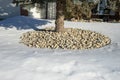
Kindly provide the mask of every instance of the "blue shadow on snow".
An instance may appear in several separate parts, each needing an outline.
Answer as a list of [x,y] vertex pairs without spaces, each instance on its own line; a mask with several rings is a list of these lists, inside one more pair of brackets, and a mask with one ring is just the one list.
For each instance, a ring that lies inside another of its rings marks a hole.
[[48,23],[52,23],[50,21],[37,19],[32,18],[23,16],[16,16],[18,17],[9,18],[2,21],[0,21],[0,26],[5,27],[5,29],[9,28],[13,28],[14,27],[18,30],[25,29],[23,30],[27,29],[40,30],[36,27],[40,26],[39,27],[43,25],[46,25]]

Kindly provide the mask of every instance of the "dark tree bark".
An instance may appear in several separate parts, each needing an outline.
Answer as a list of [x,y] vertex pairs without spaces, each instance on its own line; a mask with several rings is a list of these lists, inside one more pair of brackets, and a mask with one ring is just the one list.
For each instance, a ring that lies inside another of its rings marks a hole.
[[64,32],[64,16],[65,18],[64,14],[66,6],[66,0],[57,0],[56,3],[57,4],[56,9],[56,18],[55,25],[56,23],[55,31],[58,32]]

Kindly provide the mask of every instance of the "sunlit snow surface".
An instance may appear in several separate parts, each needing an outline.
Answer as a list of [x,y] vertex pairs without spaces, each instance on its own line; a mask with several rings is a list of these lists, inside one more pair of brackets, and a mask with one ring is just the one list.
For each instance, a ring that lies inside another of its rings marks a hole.
[[21,16],[18,16],[18,17],[7,19],[3,21],[0,21],[0,80],[120,80],[120,23],[107,23],[101,22],[103,23],[95,22],[88,23],[86,22],[71,22],[65,21],[65,27],[69,27],[85,29],[95,31],[103,34],[110,37],[112,41],[111,44],[105,47],[99,49],[85,50],[68,50],[56,49],[52,50],[50,49],[46,49],[30,48],[22,44],[19,44],[19,38],[21,34],[25,32],[50,26],[54,26],[54,21],[48,20],[41,20],[29,18]]

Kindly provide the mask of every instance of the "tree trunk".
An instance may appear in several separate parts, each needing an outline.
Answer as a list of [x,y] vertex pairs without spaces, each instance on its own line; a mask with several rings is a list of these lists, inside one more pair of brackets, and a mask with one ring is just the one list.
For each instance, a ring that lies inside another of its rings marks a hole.
[[56,23],[55,31],[58,32],[64,32],[64,14],[66,6],[65,7],[66,3],[66,0],[57,0],[56,3],[57,4],[56,9],[56,18],[55,25]]

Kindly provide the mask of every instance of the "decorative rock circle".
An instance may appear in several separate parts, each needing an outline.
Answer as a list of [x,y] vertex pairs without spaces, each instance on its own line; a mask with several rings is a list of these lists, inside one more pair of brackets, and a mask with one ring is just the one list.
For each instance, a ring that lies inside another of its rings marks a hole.
[[32,31],[24,33],[23,34],[20,38],[20,40],[21,38],[20,43],[24,43],[26,45],[30,47],[43,48],[49,48],[54,49],[58,48],[67,49],[88,49],[99,48],[104,46],[110,44],[111,40],[106,36],[99,33],[94,32],[87,30],[83,30],[75,28],[65,28],[65,32],[56,32],[52,31],[55,29],[53,28],[45,28],[44,30],[36,31]]

